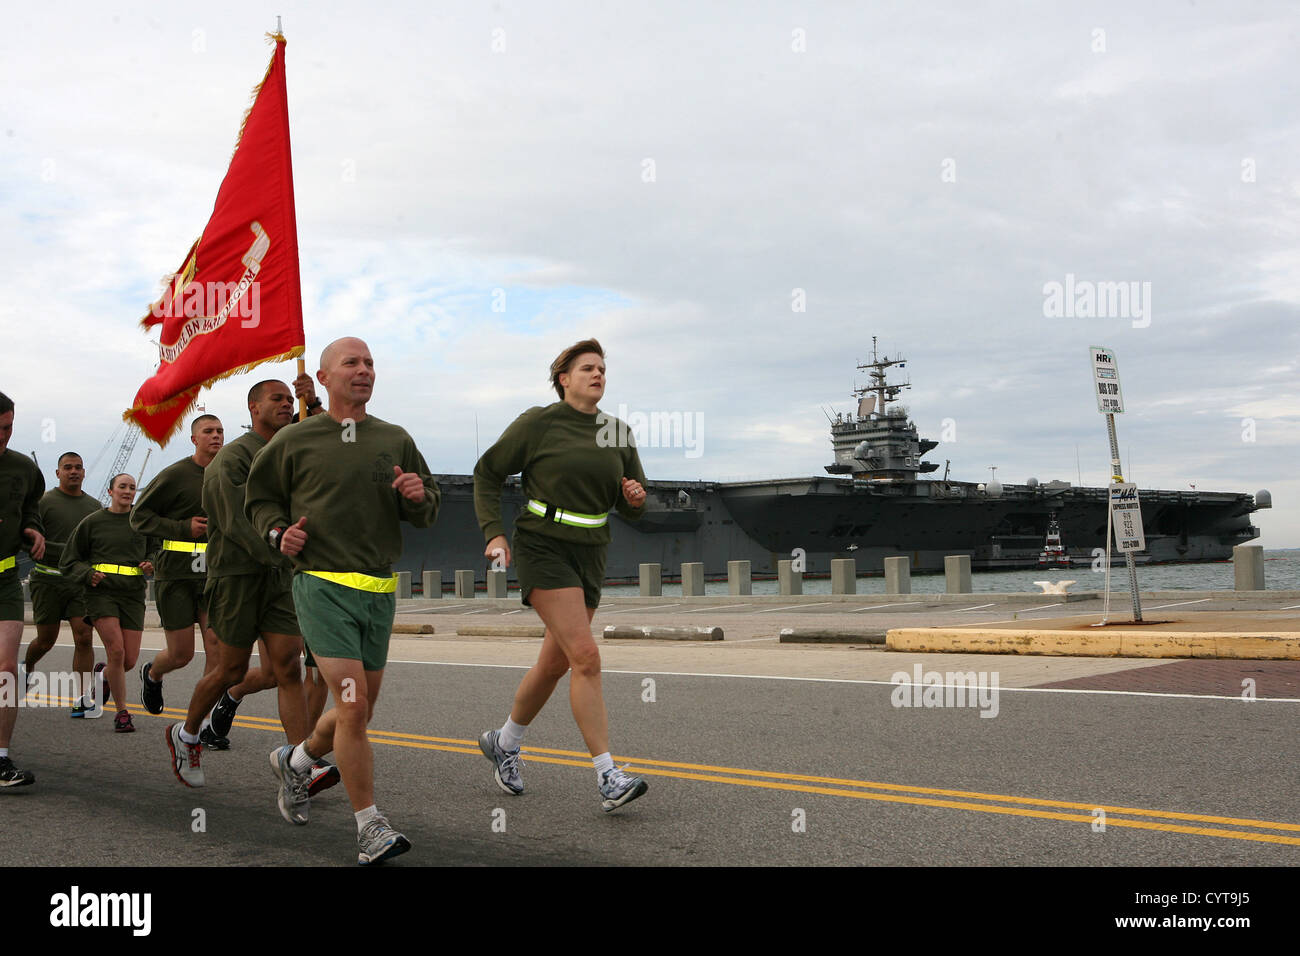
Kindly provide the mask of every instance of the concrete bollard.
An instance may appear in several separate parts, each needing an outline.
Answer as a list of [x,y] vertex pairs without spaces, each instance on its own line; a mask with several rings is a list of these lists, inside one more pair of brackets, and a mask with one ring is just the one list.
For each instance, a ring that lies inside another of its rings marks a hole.
[[684,597],[704,595],[704,564],[699,562],[690,562],[681,564],[681,573],[682,593]]
[[603,639],[646,639],[669,640],[716,641],[725,639],[721,627],[651,626],[608,625],[603,630]]
[[641,563],[639,567],[639,594],[643,597],[657,597],[662,596],[662,580],[661,565],[657,563]]
[[156,583],[154,579],[149,579],[147,582],[146,595],[146,602],[156,602]]
[[1234,589],[1238,591],[1265,591],[1265,583],[1263,561],[1263,547],[1258,545],[1239,545],[1233,547],[1234,581]]
[[752,594],[751,565],[749,560],[727,561],[727,569],[729,594],[735,596]]
[[503,569],[499,570],[489,570],[487,573],[487,596],[493,598],[503,598],[507,597],[507,571]]
[[832,594],[856,594],[856,561],[852,559],[831,559],[831,570]]
[[911,594],[910,573],[910,561],[906,556],[886,557],[883,562],[885,579],[885,593],[890,594]]
[[31,603],[30,586],[28,580],[24,580],[21,582],[22,588],[22,597],[24,603]]
[[455,573],[455,597],[459,599],[474,598],[474,570],[457,570]]
[[397,574],[397,597],[400,599],[409,599],[412,595],[412,574],[408,571],[399,571]]
[[780,560],[778,564],[779,595],[802,595],[802,572],[793,571],[793,562],[789,560]]
[[441,599],[442,595],[442,583],[440,570],[424,571],[422,575],[422,583],[423,597],[426,599]]
[[947,555],[944,560],[945,570],[946,592],[950,594],[967,594],[972,593],[971,573],[971,557],[967,555]]

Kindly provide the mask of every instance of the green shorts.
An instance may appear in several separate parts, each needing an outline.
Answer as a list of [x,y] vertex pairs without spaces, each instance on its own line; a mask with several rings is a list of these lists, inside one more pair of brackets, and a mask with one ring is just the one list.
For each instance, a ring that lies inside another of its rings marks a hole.
[[0,574],[0,621],[25,621],[25,609],[22,588],[18,573],[15,568]]
[[512,553],[520,588],[522,604],[530,606],[529,594],[533,588],[550,589],[573,587],[583,588],[585,605],[591,609],[599,606],[606,561],[607,546],[576,544],[516,527],[512,544]]
[[102,584],[97,587],[87,587],[83,593],[86,612],[86,622],[91,623],[100,618],[118,618],[122,631],[142,631],[144,627],[145,601],[145,587],[143,579],[140,579],[138,591],[112,590],[104,590]]
[[[359,660],[367,671],[382,671],[386,665],[396,606],[396,592],[380,593],[358,590],[304,573],[298,573],[293,576],[292,594],[304,640],[313,655],[320,657]],[[313,660],[306,666],[316,666]]]
[[207,580],[205,600],[209,615],[209,625],[223,644],[242,649],[252,648],[258,637],[268,633],[291,635],[300,634],[291,589],[291,572],[286,568],[268,568],[263,572],[215,577]]
[[56,625],[65,620],[82,619],[86,614],[83,587],[60,576],[55,576],[34,570],[30,579],[30,587],[34,621],[35,625]]
[[175,630],[191,627],[199,621],[200,614],[208,609],[204,595],[206,577],[202,578],[187,578],[159,581],[155,583],[156,605],[162,626],[166,630]]

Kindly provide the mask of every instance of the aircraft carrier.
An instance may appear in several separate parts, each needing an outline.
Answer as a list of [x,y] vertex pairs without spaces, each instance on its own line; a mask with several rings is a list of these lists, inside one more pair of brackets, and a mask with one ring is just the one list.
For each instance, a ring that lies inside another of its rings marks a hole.
[[[676,578],[683,562],[703,562],[707,579],[724,579],[728,560],[749,560],[754,577],[776,576],[777,562],[802,549],[808,576],[828,576],[833,558],[855,558],[859,574],[882,574],[884,557],[909,556],[913,571],[942,571],[945,555],[968,554],[974,570],[1035,568],[1054,517],[1071,562],[1091,565],[1095,550],[1106,547],[1108,489],[1031,479],[1023,485],[924,477],[939,468],[921,457],[939,443],[921,438],[901,406],[890,404],[909,383],[889,384],[887,371],[906,360],[878,356],[873,340],[872,361],[857,367],[869,373],[869,384],[852,392],[858,400],[856,412],[836,415],[830,426],[834,460],[823,475],[792,479],[737,482],[649,480],[647,512],[641,521],[629,524],[613,513],[606,572],[609,583],[636,582],[639,563],[660,563],[665,578]],[[1259,537],[1250,515],[1272,505],[1268,494],[1139,489],[1147,549],[1135,555],[1138,563],[1197,562],[1230,560],[1233,547]],[[473,504],[473,480],[471,475],[441,475],[442,508],[432,529],[404,528],[404,552],[397,569],[411,571],[416,583],[424,570],[439,570],[447,587],[455,570],[474,569],[478,583],[484,583],[487,567]],[[503,516],[509,528],[524,504],[517,477],[507,483],[503,497]]]

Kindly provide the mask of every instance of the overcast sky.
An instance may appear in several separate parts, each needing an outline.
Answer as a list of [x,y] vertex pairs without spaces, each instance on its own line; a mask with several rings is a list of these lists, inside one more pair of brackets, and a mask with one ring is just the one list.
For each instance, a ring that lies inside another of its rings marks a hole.
[[[1104,484],[1109,454],[1092,390],[1088,345],[1110,346],[1118,357],[1127,409],[1117,422],[1127,475],[1144,487],[1272,492],[1275,508],[1255,514],[1265,547],[1300,547],[1300,131],[1297,112],[1300,12],[1289,2],[1040,4],[778,3],[221,4],[198,16],[177,6],[52,2],[9,9],[0,39],[0,387],[19,404],[12,449],[36,452],[47,473],[66,448],[84,454],[98,493],[122,413],[158,359],[138,321],[208,220],[249,95],[272,54],[262,35],[283,15],[309,367],[329,340],[348,333],[367,338],[377,363],[374,414],[407,427],[436,473],[463,473],[520,411],[549,401],[547,365],[564,346],[593,334],[607,347],[606,411],[679,412],[704,425],[691,447],[641,449],[649,477],[730,479],[821,474],[832,458],[824,407],[847,412],[874,334],[888,353],[903,352],[914,388],[904,398],[924,437],[946,440],[927,456],[961,480],[1049,478]],[[1137,283],[1128,314],[1054,314],[1046,289],[1069,278],[1076,292],[1091,283]],[[238,435],[248,384],[293,368],[267,366],[205,392],[204,403]],[[190,448],[183,436],[152,456],[146,478]]]

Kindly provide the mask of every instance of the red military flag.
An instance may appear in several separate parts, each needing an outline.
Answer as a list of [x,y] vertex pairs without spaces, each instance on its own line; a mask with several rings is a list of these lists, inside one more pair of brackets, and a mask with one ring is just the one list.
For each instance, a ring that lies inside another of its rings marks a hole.
[[285,75],[285,37],[274,34],[275,51],[242,124],[231,164],[218,192],[212,216],[176,274],[167,278],[164,292],[140,323],[147,329],[161,324],[158,369],[141,387],[123,419],[135,421],[145,433],[164,446],[196,403],[200,389],[266,362],[281,362],[301,355],[305,351]]

